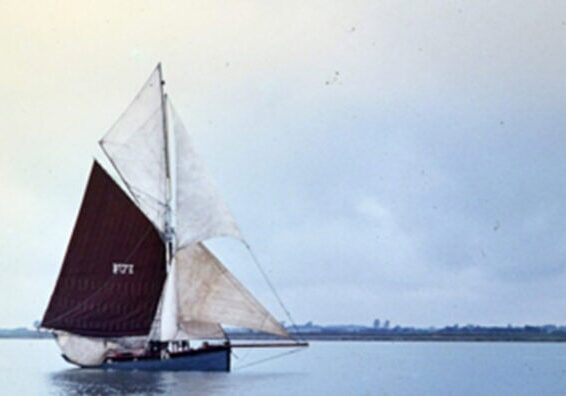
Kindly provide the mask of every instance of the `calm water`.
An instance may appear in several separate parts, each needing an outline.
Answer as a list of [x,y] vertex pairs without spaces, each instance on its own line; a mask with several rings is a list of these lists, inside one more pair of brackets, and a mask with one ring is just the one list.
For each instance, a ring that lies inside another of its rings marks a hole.
[[282,351],[238,351],[238,358],[233,358],[234,368],[233,373],[150,373],[138,372],[124,373],[73,369],[61,359],[54,342],[47,340],[0,340],[0,390],[2,395],[7,395],[132,394],[259,395],[463,395],[566,395],[566,344],[474,343],[361,343],[352,342],[315,343],[307,350],[255,365],[249,364]]

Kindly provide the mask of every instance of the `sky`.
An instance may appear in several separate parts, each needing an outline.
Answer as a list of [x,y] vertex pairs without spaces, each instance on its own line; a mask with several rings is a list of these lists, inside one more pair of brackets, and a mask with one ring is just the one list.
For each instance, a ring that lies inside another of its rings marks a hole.
[[[458,324],[566,324],[566,4],[562,1],[199,1],[1,1],[0,6],[0,219],[0,327],[29,326],[42,316],[58,273],[93,158],[104,160],[97,143],[129,103],[158,62],[162,62],[170,96],[244,234],[297,323],[370,323],[376,318],[403,325],[434,326]],[[223,239],[210,244],[236,276],[281,319],[286,319],[249,256],[238,242]]]

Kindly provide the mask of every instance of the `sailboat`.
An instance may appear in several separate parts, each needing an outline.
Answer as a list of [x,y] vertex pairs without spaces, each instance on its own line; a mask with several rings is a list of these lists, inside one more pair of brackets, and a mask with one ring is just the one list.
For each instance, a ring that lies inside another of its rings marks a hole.
[[[122,183],[118,183],[95,159],[92,167],[79,212],[55,286],[41,323],[42,328],[52,331],[66,361],[81,367],[110,369],[230,371],[232,349],[240,347],[299,347],[307,344],[294,339],[274,317],[236,278],[204,243],[214,237],[233,237],[249,247],[228,207],[218,193],[204,165],[195,151],[191,139],[165,91],[161,65],[159,63],[130,105],[98,143],[101,147]],[[278,341],[260,343],[236,344],[228,339],[224,326],[235,326],[273,335]]]

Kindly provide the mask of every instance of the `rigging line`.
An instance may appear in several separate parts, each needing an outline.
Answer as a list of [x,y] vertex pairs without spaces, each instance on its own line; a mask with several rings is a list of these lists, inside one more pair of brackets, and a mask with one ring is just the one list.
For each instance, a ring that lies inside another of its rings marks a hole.
[[229,336],[221,325],[222,324],[218,324],[218,326],[220,329],[226,341],[230,342],[230,340]]
[[[63,319],[82,308],[89,301],[96,296],[110,284],[112,277],[108,277],[100,287],[94,291],[85,299],[68,311],[65,312],[51,320],[53,322]],[[153,226],[149,226],[147,230],[130,252],[125,260],[127,263],[133,255],[141,245],[148,235],[151,230],[152,230]]]
[[234,348],[231,348],[231,354],[239,360],[237,361],[241,364],[246,361],[251,351],[251,349],[248,349],[243,352],[242,355],[239,355],[234,352]]
[[295,349],[272,356],[262,359],[257,360],[245,365],[236,367],[232,370],[236,371],[239,370],[253,366],[269,361],[281,358],[285,356],[293,354],[299,352],[303,350],[303,348],[295,348]]
[[[137,128],[130,132],[124,142],[118,142],[108,137],[110,133],[114,131],[115,126],[120,122],[121,118],[119,118],[107,132],[99,141],[99,144],[108,144],[120,147],[120,146],[124,146],[128,144],[127,141],[139,131],[150,123],[155,115],[161,110],[161,104],[159,104],[159,107],[152,111],[147,119],[142,122]],[[129,108],[122,114],[123,115],[128,112]]]
[[[297,335],[298,333],[298,328],[290,312],[285,305],[282,300],[261,264],[250,246],[247,241],[242,239],[243,243],[247,249],[267,284],[276,298],[281,308],[282,308],[290,322]],[[300,337],[291,336],[292,339],[296,340],[301,339]]]
[[103,144],[103,140],[99,140],[99,145],[101,149],[108,159],[118,174],[120,178],[126,187],[128,191],[132,197],[137,206],[140,207],[140,203],[139,198],[132,189],[132,188],[127,180],[122,173],[120,169],[117,165],[114,160],[110,155],[106,148],[105,148]]

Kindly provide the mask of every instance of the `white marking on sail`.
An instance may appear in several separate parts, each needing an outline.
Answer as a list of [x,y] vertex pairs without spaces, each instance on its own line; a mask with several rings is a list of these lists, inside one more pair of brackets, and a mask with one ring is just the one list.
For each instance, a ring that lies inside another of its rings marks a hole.
[[122,263],[113,263],[112,266],[112,274],[115,275],[133,275],[134,273],[134,264]]

